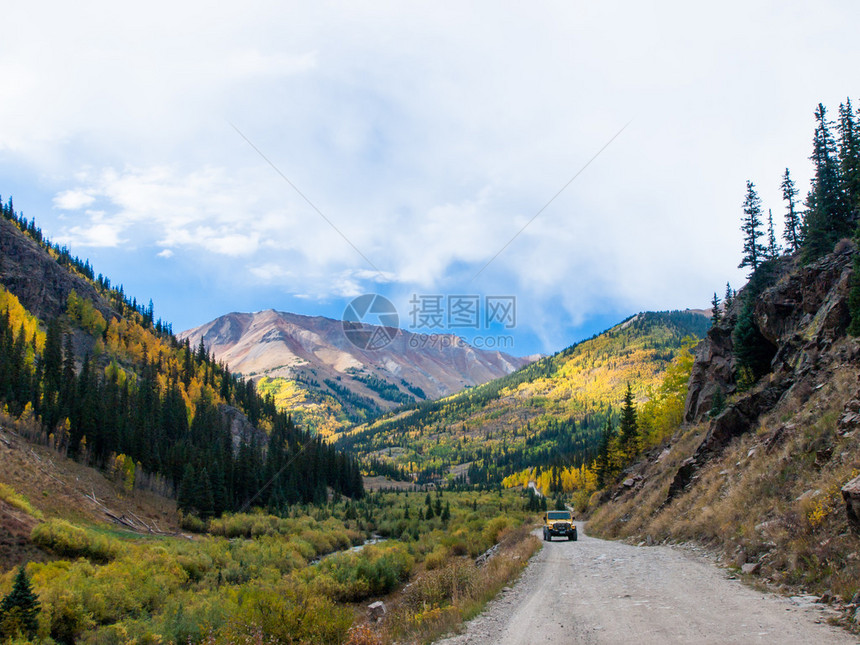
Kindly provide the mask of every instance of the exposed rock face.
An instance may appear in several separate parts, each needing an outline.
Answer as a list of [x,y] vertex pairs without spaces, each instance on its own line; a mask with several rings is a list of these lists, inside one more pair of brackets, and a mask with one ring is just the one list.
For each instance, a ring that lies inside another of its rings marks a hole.
[[55,262],[44,249],[5,218],[0,218],[0,282],[21,301],[22,305],[41,319],[49,319],[59,316],[64,310],[69,293],[73,290],[80,296],[91,301],[106,319],[117,317],[108,304],[88,281],[67,271]]
[[[762,337],[774,350],[769,373],[753,388],[711,420],[707,434],[692,457],[681,465],[669,489],[669,499],[683,491],[694,479],[699,468],[712,457],[720,454],[730,441],[754,428],[760,416],[774,407],[783,395],[806,375],[813,373],[834,341],[845,336],[849,319],[848,302],[854,245],[845,243],[840,251],[826,256],[809,266],[801,267],[796,257],[778,260],[773,285],[763,290],[755,303],[753,319]],[[685,408],[685,421],[692,423],[706,420],[718,389],[727,395],[736,392],[732,331],[739,315],[744,293],[740,292],[721,323],[710,330],[707,337],[697,348]],[[846,432],[860,420],[860,403],[845,410],[842,422]],[[780,441],[783,429],[777,429],[769,439],[771,447]],[[847,356],[838,360],[852,360],[857,357]]]
[[694,423],[709,413],[712,408],[717,391],[722,390],[724,396],[733,393],[736,388],[733,380],[734,360],[732,349],[731,329],[724,326],[715,326],[710,329],[707,336],[696,348],[694,366],[690,378],[685,408],[685,421]]
[[252,444],[256,439],[257,445],[266,446],[268,442],[268,437],[265,432],[259,430],[253,426],[245,415],[238,409],[232,406],[222,404],[218,407],[222,416],[229,425],[233,448],[234,452],[238,452],[239,447],[241,443]]
[[841,490],[846,507],[846,513],[850,523],[855,531],[860,532],[860,475],[847,483]]
[[[846,243],[842,252],[831,254],[806,267],[800,267],[796,258],[786,258],[779,261],[777,282],[757,298],[754,311],[754,321],[760,333],[776,350],[771,364],[772,380],[791,379],[813,367],[820,351],[845,334],[849,319],[847,299],[850,286],[852,245]],[[685,421],[692,422],[702,421],[711,409],[715,392],[721,388],[726,395],[737,390],[734,381],[735,363],[731,333],[741,307],[742,291],[720,325],[713,327],[697,348],[685,409]]]

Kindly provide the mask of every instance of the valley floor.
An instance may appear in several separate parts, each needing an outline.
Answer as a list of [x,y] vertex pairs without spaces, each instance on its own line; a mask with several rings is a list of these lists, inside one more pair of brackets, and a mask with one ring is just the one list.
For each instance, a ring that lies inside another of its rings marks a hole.
[[799,599],[789,599],[753,590],[703,558],[671,547],[636,547],[620,542],[602,540],[585,535],[581,528],[578,542],[556,541],[547,544],[535,555],[517,584],[488,605],[484,613],[468,624],[463,634],[440,641],[436,645],[458,645],[492,643],[499,645],[528,645],[540,643],[605,644],[635,643],[800,643],[857,644],[859,639],[827,623],[824,609]]

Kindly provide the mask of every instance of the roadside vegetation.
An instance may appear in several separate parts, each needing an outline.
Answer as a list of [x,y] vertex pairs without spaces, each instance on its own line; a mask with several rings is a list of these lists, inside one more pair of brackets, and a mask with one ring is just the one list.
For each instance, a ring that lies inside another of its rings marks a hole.
[[[512,491],[478,492],[371,492],[360,500],[343,499],[320,505],[295,506],[285,517],[272,516],[261,511],[209,519],[205,533],[186,536],[148,536],[55,518],[40,522],[32,529],[31,540],[52,558],[46,562],[31,562],[25,569],[42,608],[37,617],[36,641],[46,643],[296,643],[421,642],[451,629],[476,612],[519,573],[539,544],[529,533],[533,517],[526,509],[526,498]],[[368,621],[366,604],[382,598],[390,607],[380,622]],[[11,592],[17,570],[0,575],[0,598]],[[475,565],[475,558],[498,543],[496,554],[482,566]]]

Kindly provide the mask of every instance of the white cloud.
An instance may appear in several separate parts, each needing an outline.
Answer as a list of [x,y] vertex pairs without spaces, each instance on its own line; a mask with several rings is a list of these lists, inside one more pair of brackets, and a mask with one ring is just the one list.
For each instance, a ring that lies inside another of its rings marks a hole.
[[66,210],[79,210],[94,203],[95,199],[92,195],[80,190],[66,190],[55,196],[53,202],[55,208]]
[[158,253],[157,256],[163,258],[168,259],[174,256],[174,252],[170,249],[164,249]]
[[[700,305],[728,279],[737,282],[738,220],[745,179],[756,180],[767,206],[780,215],[779,176],[788,165],[805,189],[813,107],[820,99],[834,108],[844,97],[860,47],[853,31],[856,2],[836,0],[790,9],[730,0],[718,9],[683,2],[564,5],[546,3],[502,10],[493,2],[365,5],[289,4],[264,1],[252,7],[154,1],[130,15],[124,5],[105,2],[81,8],[54,2],[9,7],[3,18],[15,26],[0,42],[0,72],[8,92],[0,106],[0,160],[35,178],[51,177],[56,220],[39,217],[47,233],[76,245],[157,247],[160,258],[180,253],[203,276],[217,267],[233,280],[323,300],[379,289],[517,292],[528,303],[521,322],[552,338],[558,318],[574,325],[607,308],[638,309]],[[632,124],[512,242],[524,225],[632,117]],[[231,128],[233,122],[266,157],[266,161]],[[475,281],[472,276],[498,252],[498,256]],[[312,207],[278,173],[302,191]]]
[[75,226],[70,228],[65,235],[58,238],[59,242],[67,244],[72,247],[116,247],[126,242],[121,236],[121,229],[114,225],[107,223],[94,223],[88,226]]

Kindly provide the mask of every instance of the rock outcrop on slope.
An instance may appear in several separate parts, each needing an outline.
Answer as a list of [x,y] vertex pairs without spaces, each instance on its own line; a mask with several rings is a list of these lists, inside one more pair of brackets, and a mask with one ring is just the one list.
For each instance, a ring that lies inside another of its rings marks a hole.
[[[844,346],[834,349],[834,342],[845,337],[849,321],[848,297],[852,267],[853,244],[845,242],[837,251],[808,266],[800,266],[798,258],[782,258],[774,269],[773,285],[763,290],[755,301],[753,317],[756,327],[772,356],[769,373],[751,390],[739,396],[710,422],[707,434],[693,455],[682,465],[669,491],[670,499],[687,486],[698,468],[710,458],[719,454],[732,439],[753,429],[762,414],[774,408],[793,387],[808,387],[819,371],[832,368],[834,364],[853,360],[860,356],[860,348]],[[727,396],[736,393],[737,360],[733,351],[732,331],[737,321],[745,294],[742,289],[721,322],[710,330],[707,337],[697,348],[685,409],[685,420],[689,423],[708,421],[718,390]]]
[[18,298],[23,306],[42,320],[52,319],[64,312],[69,293],[74,290],[81,297],[91,301],[107,320],[119,316],[98,293],[89,281],[65,269],[50,256],[47,251],[5,218],[0,217],[0,283]]
[[[590,527],[597,534],[630,538],[637,541],[691,540],[706,544],[741,575],[755,576],[787,593],[813,592],[854,611],[860,576],[860,374],[860,340],[846,334],[850,319],[848,301],[853,272],[854,243],[842,240],[833,252],[804,267],[795,257],[783,257],[752,279],[698,347],[689,385],[684,423],[665,445],[647,454],[623,474],[632,487],[619,481],[591,516]],[[742,380],[738,354],[750,345],[734,344],[741,338],[753,338],[760,353],[754,378]]]
[[[838,251],[802,268],[797,257],[781,259],[776,268],[776,283],[763,291],[756,300],[754,311],[755,326],[773,349],[770,381],[779,388],[814,370],[821,356],[837,339],[845,336],[849,319],[847,301],[851,271],[853,245],[845,242]],[[733,350],[732,331],[737,321],[744,295],[742,289],[721,322],[709,331],[707,337],[697,348],[685,409],[685,421],[692,423],[704,420],[711,410],[717,390],[728,396],[737,390],[734,378],[737,368]]]

